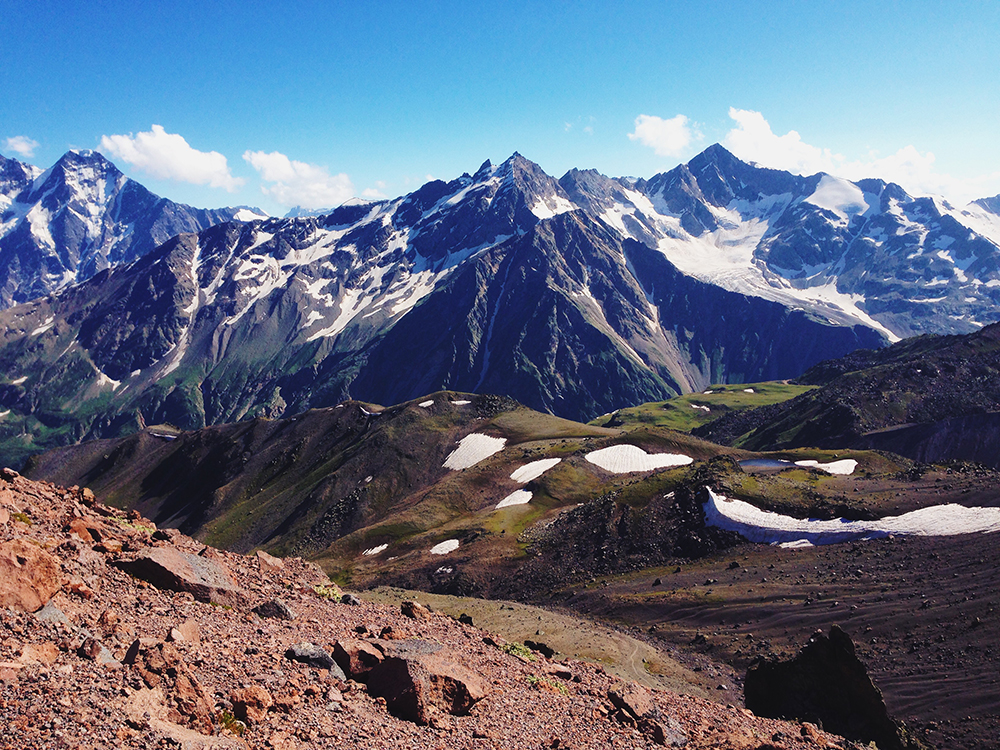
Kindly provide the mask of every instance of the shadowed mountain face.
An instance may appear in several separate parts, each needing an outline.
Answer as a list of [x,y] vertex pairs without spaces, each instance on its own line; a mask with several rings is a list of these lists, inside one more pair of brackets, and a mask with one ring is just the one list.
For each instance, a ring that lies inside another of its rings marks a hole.
[[198,209],[161,198],[127,177],[99,153],[88,151],[69,151],[47,172],[0,156],[0,307],[8,307],[64,289],[69,284],[86,280],[107,267],[130,263],[181,232],[195,232],[234,218],[239,210],[230,208],[214,210]]

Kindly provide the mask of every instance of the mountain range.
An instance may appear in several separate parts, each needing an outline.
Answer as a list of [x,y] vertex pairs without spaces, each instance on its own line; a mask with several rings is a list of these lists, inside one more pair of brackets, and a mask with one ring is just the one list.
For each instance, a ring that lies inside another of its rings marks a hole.
[[47,171],[0,156],[0,307],[7,307],[59,291],[70,284],[83,281],[108,267],[130,263],[179,233],[198,231],[235,218],[262,217],[257,209],[226,208],[214,210],[198,209],[156,196],[134,180],[129,179],[100,154],[92,151],[69,151]]
[[[448,182],[433,181],[398,200],[353,201],[323,216],[256,220],[252,211],[227,209],[235,219],[173,237],[156,247],[151,228],[141,243],[134,228],[167,215],[211,223],[226,216],[162,210],[122,225],[124,197],[142,191],[98,154],[72,151],[45,175],[9,159],[5,163],[4,243],[36,262],[10,263],[8,288],[29,290],[87,280],[1,313],[0,368],[1,448],[8,463],[51,445],[125,433],[162,421],[189,428],[259,416],[288,415],[352,398],[394,404],[441,388],[507,394],[532,407],[580,420],[620,407],[699,390],[710,384],[793,378],[820,361],[924,331],[962,333],[1000,318],[1000,216],[992,198],[958,210],[935,198],[911,198],[898,186],[874,180],[852,183],[828,175],[800,176],[747,164],[715,145],[686,164],[647,180],[605,177],[594,171],[571,170],[558,181],[519,154]],[[78,228],[81,245],[60,255],[38,238],[63,238],[51,217]],[[91,204],[104,195],[103,224],[82,222],[86,211],[71,200],[88,184]]]

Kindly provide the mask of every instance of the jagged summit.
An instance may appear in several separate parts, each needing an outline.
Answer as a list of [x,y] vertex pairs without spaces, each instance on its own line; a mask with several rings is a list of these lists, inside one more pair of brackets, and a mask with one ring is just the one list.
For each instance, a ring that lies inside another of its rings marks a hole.
[[235,217],[242,209],[234,208],[214,210],[197,209],[160,198],[129,178],[99,152],[88,150],[71,150],[44,172],[8,159],[0,163],[0,306],[4,307],[37,298],[89,278],[106,268],[135,260],[181,232],[197,231]]

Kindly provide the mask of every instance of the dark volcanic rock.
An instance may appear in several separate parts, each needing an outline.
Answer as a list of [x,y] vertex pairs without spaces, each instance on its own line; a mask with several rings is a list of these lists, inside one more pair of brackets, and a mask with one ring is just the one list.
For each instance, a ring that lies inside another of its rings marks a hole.
[[808,721],[848,738],[866,742],[874,740],[881,750],[908,750],[922,747],[889,717],[881,693],[871,680],[864,665],[857,657],[853,642],[846,632],[834,624],[828,636],[816,633],[797,656],[788,661],[764,660],[749,668],[744,683],[745,706],[759,716]]
[[[339,671],[339,668],[330,654],[318,646],[314,644],[306,642],[302,642],[292,645],[285,653],[285,657],[291,660],[302,663],[315,668],[335,670]],[[346,676],[339,678],[346,679]]]
[[261,603],[253,609],[255,613],[264,618],[272,618],[286,620],[293,620],[296,614],[289,608],[287,604],[280,599],[273,599]]

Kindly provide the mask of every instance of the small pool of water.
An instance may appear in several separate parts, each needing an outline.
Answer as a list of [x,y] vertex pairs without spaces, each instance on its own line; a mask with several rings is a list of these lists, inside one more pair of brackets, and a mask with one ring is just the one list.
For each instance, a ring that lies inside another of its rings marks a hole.
[[778,469],[782,469],[795,466],[794,462],[774,459],[748,459],[739,462],[740,467],[745,470],[755,470]]

